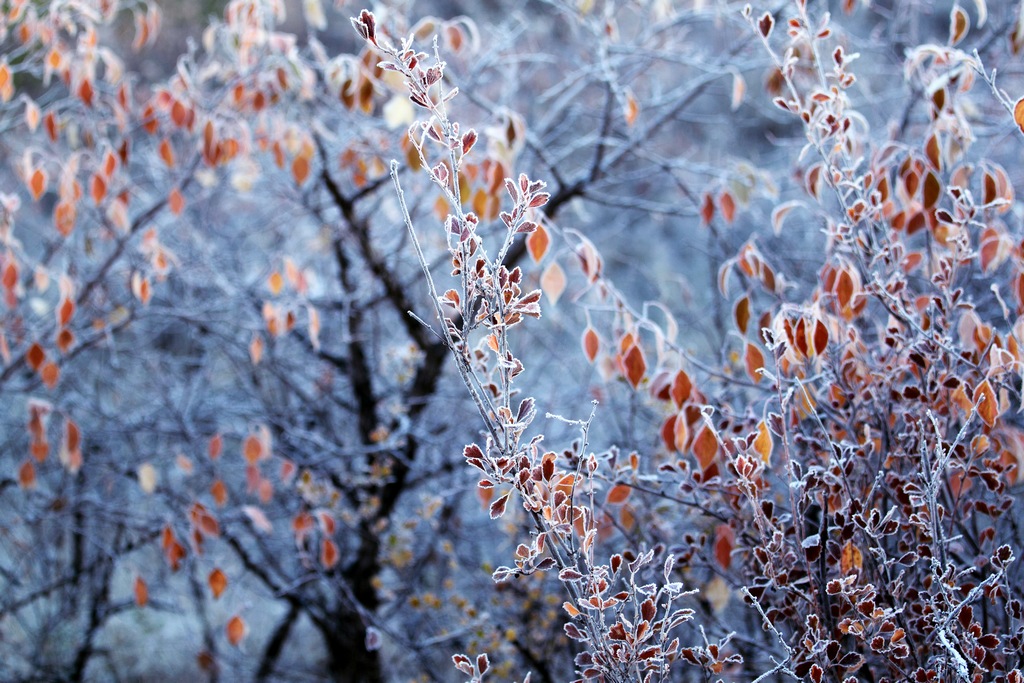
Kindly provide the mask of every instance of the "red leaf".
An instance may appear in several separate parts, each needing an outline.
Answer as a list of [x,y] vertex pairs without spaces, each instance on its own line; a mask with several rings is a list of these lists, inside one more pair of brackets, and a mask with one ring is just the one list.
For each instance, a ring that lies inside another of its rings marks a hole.
[[137,576],[134,582],[134,594],[135,602],[138,607],[145,607],[148,602],[148,587],[146,583],[142,578]]
[[714,553],[716,560],[723,570],[728,570],[731,563],[731,555],[735,541],[735,533],[729,525],[724,523],[718,525],[716,529],[714,547]]
[[328,570],[334,567],[339,562],[339,551],[335,543],[330,539],[324,538],[321,543],[320,561],[323,567]]
[[46,359],[46,353],[38,343],[33,343],[28,350],[25,355],[26,362],[33,371],[38,371]]
[[713,199],[710,194],[706,193],[703,198],[703,201],[700,212],[702,223],[706,226],[710,224],[714,216],[715,208]]
[[722,215],[726,222],[732,223],[735,217],[736,207],[735,200],[729,192],[723,192],[719,199],[719,205]]

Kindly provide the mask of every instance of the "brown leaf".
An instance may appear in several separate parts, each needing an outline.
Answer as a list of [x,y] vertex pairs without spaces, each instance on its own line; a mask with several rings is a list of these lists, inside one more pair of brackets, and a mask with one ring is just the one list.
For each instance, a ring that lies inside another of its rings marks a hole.
[[750,302],[749,297],[745,296],[738,300],[734,308],[734,317],[738,328],[741,334],[746,335],[751,314],[750,309]]
[[956,3],[952,9],[950,17],[949,46],[956,46],[966,35],[970,27],[970,23],[969,16],[965,10]]

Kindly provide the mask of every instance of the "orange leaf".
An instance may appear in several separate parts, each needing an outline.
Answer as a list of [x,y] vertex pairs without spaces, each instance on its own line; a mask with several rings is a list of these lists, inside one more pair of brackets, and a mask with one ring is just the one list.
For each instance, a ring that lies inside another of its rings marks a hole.
[[282,290],[284,282],[282,275],[278,271],[274,271],[268,278],[268,287],[273,295],[278,295]]
[[70,298],[64,297],[57,309],[57,316],[58,324],[61,328],[67,326],[75,310],[75,304]]
[[258,333],[254,335],[249,348],[250,358],[253,365],[258,365],[262,358],[264,345],[263,344],[262,338]]
[[1016,122],[1022,133],[1024,133],[1024,96],[1016,102],[1013,113],[1015,122]]
[[24,489],[30,489],[35,487],[36,481],[36,473],[35,468],[31,460],[25,460],[19,468],[18,479],[20,486]]
[[718,447],[718,442],[714,433],[706,425],[701,428],[693,442],[692,450],[702,469],[707,469],[712,463],[717,453]]
[[996,395],[989,381],[986,378],[975,390],[973,400],[978,413],[988,427],[993,427],[999,415],[999,407]]
[[581,613],[579,609],[575,607],[571,602],[565,601],[563,604],[563,609],[568,613],[570,617],[574,618],[580,615]]
[[606,498],[606,504],[620,504],[626,501],[629,497],[632,491],[632,488],[626,484],[617,484],[610,489]]
[[170,193],[168,197],[168,207],[173,215],[180,215],[185,207],[185,201],[183,196],[178,188],[174,188]]
[[690,436],[690,430],[684,413],[680,413],[675,418],[673,439],[674,437],[674,449],[679,452],[684,452],[687,446]]
[[49,389],[53,389],[57,384],[59,379],[60,373],[59,367],[54,362],[48,362],[40,369],[40,376],[43,382]]
[[549,266],[545,269],[541,277],[540,284],[542,289],[549,299],[552,305],[556,304],[566,287],[566,277],[564,272],[557,261],[552,261]]
[[243,446],[243,456],[248,463],[253,465],[260,460],[263,454],[263,448],[257,436],[253,435],[249,435],[244,441]]
[[763,420],[759,423],[757,435],[753,443],[753,449],[759,454],[766,465],[770,464],[770,460],[773,446],[773,440],[770,432],[765,422]]
[[853,543],[851,539],[842,547],[840,566],[843,574],[849,574],[855,571],[859,571],[863,565],[863,558],[862,553]]
[[216,434],[209,440],[208,447],[208,455],[212,461],[219,458],[223,449],[223,438],[220,434]]
[[228,579],[221,569],[216,568],[208,575],[208,585],[209,585],[215,600],[221,596],[228,586]]
[[626,101],[624,109],[624,116],[627,126],[632,127],[638,117],[639,111],[639,105],[635,98],[631,92],[627,92],[626,97]]
[[310,169],[309,159],[302,155],[294,157],[291,167],[292,174],[297,184],[302,185],[309,175]]
[[339,557],[339,552],[335,543],[330,539],[324,538],[321,543],[321,548],[320,561],[323,567],[328,570],[332,568],[338,563]]
[[726,222],[731,223],[735,217],[736,207],[735,200],[729,192],[723,192],[719,199],[719,205],[722,215]]
[[173,149],[168,138],[164,138],[161,142],[159,148],[159,156],[167,167],[172,168],[176,165],[176,161]]
[[526,244],[531,257],[535,263],[539,263],[547,252],[550,242],[550,238],[546,230],[543,226],[538,224],[537,228],[529,234],[526,240]]
[[245,636],[247,629],[244,620],[238,616],[233,616],[226,625],[226,631],[229,642],[236,647]]
[[29,188],[32,194],[34,200],[38,200],[45,193],[48,181],[48,177],[46,171],[42,169],[37,169],[30,175],[29,182]]
[[646,371],[646,362],[642,351],[639,346],[634,344],[626,352],[622,360],[623,374],[635,390],[643,378]]
[[146,583],[142,578],[137,576],[134,582],[134,594],[136,605],[139,607],[144,607],[148,602],[148,587]]
[[90,186],[90,195],[96,205],[100,204],[106,195],[107,191],[107,184],[105,179],[100,173],[94,173],[92,176]]
[[674,404],[677,409],[681,407],[690,397],[692,393],[692,383],[686,372],[681,370],[676,373],[673,381],[670,392],[671,397]]
[[226,486],[222,480],[218,479],[211,486],[210,492],[215,502],[218,506],[222,507],[226,504],[228,496]]
[[765,362],[763,353],[753,343],[747,343],[745,353],[745,363],[747,373],[756,384],[762,379],[762,375],[758,371],[764,367]]
[[588,360],[593,364],[600,347],[600,342],[596,332],[592,327],[588,326],[584,332],[582,338],[582,346],[585,354]]

